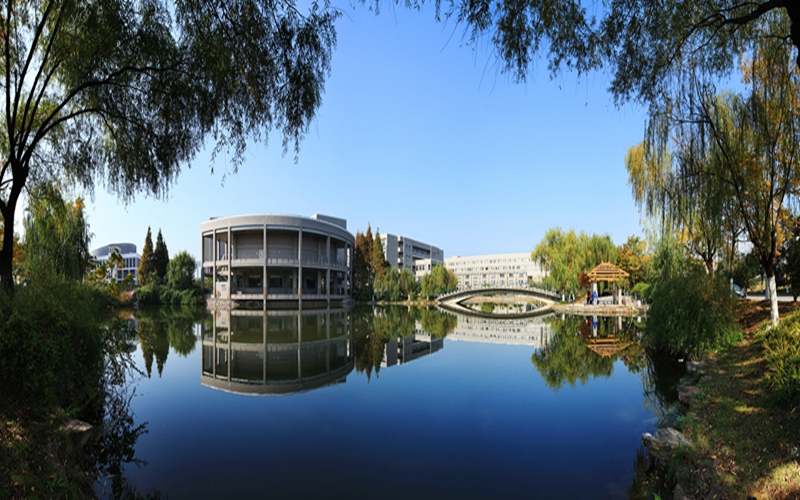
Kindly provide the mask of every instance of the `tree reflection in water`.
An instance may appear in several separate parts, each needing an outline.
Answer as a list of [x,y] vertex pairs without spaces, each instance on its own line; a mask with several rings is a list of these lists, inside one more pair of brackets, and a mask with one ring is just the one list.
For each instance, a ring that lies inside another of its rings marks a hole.
[[454,315],[435,309],[411,307],[356,307],[352,310],[355,357],[355,365],[357,373],[365,373],[369,381],[373,372],[378,375],[387,345],[392,339],[405,338],[420,330],[424,333],[440,339],[444,338],[457,327],[457,319]]
[[147,421],[136,426],[130,404],[135,392],[136,381],[145,374],[136,368],[132,355],[136,348],[137,330],[134,320],[129,319],[115,318],[106,325],[106,348],[104,377],[101,383],[101,395],[94,420],[102,423],[102,433],[94,446],[96,461],[97,487],[101,496],[108,496],[112,498],[136,498],[134,490],[128,485],[124,475],[124,465],[131,463],[141,466],[146,463],[135,457],[135,446],[139,437],[147,431]]
[[145,363],[147,377],[151,377],[153,359],[155,358],[159,377],[162,374],[170,348],[178,354],[185,357],[195,349],[196,339],[194,332],[194,326],[200,312],[195,309],[184,307],[154,307],[137,310],[136,319],[138,323],[138,335]]
[[[667,354],[652,349],[642,342],[641,325],[631,318],[565,316],[552,318],[550,322],[553,334],[549,344],[532,355],[531,360],[548,387],[558,391],[565,383],[573,386],[578,382],[585,384],[590,378],[611,377],[615,361],[621,360],[629,372],[640,374],[644,405],[657,421],[656,426],[674,425],[673,418],[676,414],[678,382],[685,372],[685,366]],[[664,485],[658,475],[652,475],[653,464],[644,446],[639,445],[633,464],[634,478],[628,490],[628,498],[637,499],[652,498],[652,493],[663,489]]]

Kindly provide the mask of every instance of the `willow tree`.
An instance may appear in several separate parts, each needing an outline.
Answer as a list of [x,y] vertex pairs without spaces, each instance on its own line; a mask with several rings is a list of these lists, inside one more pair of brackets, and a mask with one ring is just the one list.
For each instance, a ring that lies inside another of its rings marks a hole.
[[[750,58],[743,62],[742,68],[746,90],[744,94],[728,93],[713,95],[711,87],[694,82],[686,87],[689,97],[664,108],[664,112],[651,118],[651,130],[655,130],[648,139],[652,151],[657,155],[671,146],[681,148],[687,138],[702,139],[707,152],[699,161],[686,159],[669,164],[669,178],[676,183],[671,196],[660,201],[667,210],[681,205],[698,207],[704,200],[704,186],[714,186],[724,192],[767,277],[771,301],[771,315],[774,325],[779,322],[775,277],[776,266],[783,237],[782,230],[791,205],[795,203],[800,180],[798,165],[800,149],[800,73],[787,48],[788,39],[763,35],[757,38]],[[764,18],[759,28],[766,34],[788,30],[788,18],[776,13]],[[688,127],[687,134],[674,134],[675,127]]]
[[[0,121],[0,214],[5,221],[12,221],[25,186],[60,177],[91,189],[99,182],[126,201],[139,191],[163,196],[180,171],[204,145],[207,138],[213,140],[213,152],[230,154],[235,172],[249,140],[267,140],[272,129],[282,133],[284,152],[291,144],[297,154],[299,142],[319,105],[335,39],[333,23],[338,14],[313,1],[307,14],[300,13],[293,0],[147,0],[139,2],[118,2],[106,0],[7,1],[0,15],[0,97],[3,115]],[[12,292],[13,224],[5,224],[0,255],[0,286]]]
[[617,250],[611,238],[607,235],[600,236],[594,234],[590,236],[583,232],[577,234],[572,230],[564,233],[559,226],[548,230],[545,235],[535,248],[531,255],[531,259],[539,263],[547,272],[542,284],[546,286],[561,291],[563,300],[569,294],[576,294],[581,288],[580,277],[582,272],[588,272],[602,262],[615,262]]
[[45,273],[64,279],[81,280],[89,268],[90,256],[88,245],[91,237],[88,224],[85,217],[83,201],[79,198],[72,202],[65,200],[60,190],[55,185],[45,184],[30,191],[30,201],[23,222],[25,231],[24,242],[24,251],[26,258],[26,272],[28,276]]

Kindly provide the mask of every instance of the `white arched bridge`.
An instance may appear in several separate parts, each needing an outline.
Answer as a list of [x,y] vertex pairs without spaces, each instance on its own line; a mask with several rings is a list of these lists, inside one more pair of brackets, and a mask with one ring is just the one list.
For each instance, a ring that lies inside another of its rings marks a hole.
[[485,314],[476,311],[462,304],[466,300],[475,297],[495,295],[508,295],[527,296],[534,297],[543,304],[534,310],[527,312],[515,314],[512,316],[533,316],[547,313],[552,311],[552,307],[561,298],[557,293],[534,287],[484,287],[486,288],[465,289],[452,292],[438,296],[436,300],[441,307],[454,311],[466,314],[484,316]]

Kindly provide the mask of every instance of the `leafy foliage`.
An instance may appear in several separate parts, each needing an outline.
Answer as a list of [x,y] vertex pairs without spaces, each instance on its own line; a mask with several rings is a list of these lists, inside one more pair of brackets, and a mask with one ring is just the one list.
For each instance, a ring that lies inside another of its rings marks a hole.
[[700,269],[694,268],[684,273],[672,276],[658,283],[652,293],[652,304],[648,312],[645,333],[647,338],[654,346],[697,359],[703,357],[707,352],[733,345],[741,339],[741,330],[736,319],[735,308],[736,302],[729,289],[728,284],[721,279],[710,277]]
[[547,272],[543,282],[544,286],[561,291],[564,294],[578,294],[583,288],[580,282],[581,271],[587,272],[603,262],[616,262],[617,249],[608,235],[601,236],[595,235],[589,236],[582,232],[577,236],[573,229],[565,233],[558,226],[549,230],[531,254],[532,260],[539,262]]
[[390,267],[386,259],[382,243],[380,237],[379,231],[376,231],[371,248],[372,251],[371,256],[371,269],[375,279],[380,278],[382,279],[386,277],[387,269]]
[[192,289],[183,289],[179,290],[163,285],[152,284],[141,286],[134,291],[134,297],[140,304],[147,305],[187,305],[189,306],[196,305],[199,301],[196,290]]
[[60,279],[46,272],[35,271],[24,287],[20,287],[13,297],[4,296],[0,298],[0,386],[17,397],[44,400],[63,405],[82,404],[93,396],[103,368],[103,348],[101,322],[103,315],[102,305],[106,303],[98,289],[70,280]]
[[758,337],[763,347],[767,368],[766,379],[778,403],[787,406],[796,406],[800,401],[800,313],[796,312],[784,318],[779,326],[771,328],[763,328],[759,333]]
[[150,226],[148,228],[138,270],[139,284],[144,285],[155,283],[157,277],[155,267],[153,247]]
[[421,295],[425,297],[429,297],[446,293],[456,290],[458,285],[458,279],[453,271],[445,268],[441,263],[436,263],[428,274],[424,275],[421,281]]
[[170,262],[169,253],[162,236],[161,230],[159,228],[155,249],[153,253],[153,265],[157,283],[163,284],[167,283],[168,275],[167,277],[168,266]]
[[166,280],[169,287],[175,290],[189,290],[193,288],[193,282],[196,269],[196,263],[193,257],[185,251],[181,251],[173,257],[170,261],[167,269]]
[[30,201],[27,213],[23,221],[25,232],[24,248],[26,271],[29,274],[49,273],[53,275],[73,280],[81,280],[89,267],[90,256],[88,246],[91,237],[83,209],[83,201],[78,197],[74,203],[65,201],[58,186],[47,183],[30,190]]
[[[13,220],[20,196],[29,180],[36,184],[56,178],[71,180],[90,190],[99,182],[128,201],[140,190],[162,197],[183,166],[192,159],[211,136],[214,141],[212,159],[221,152],[230,155],[234,169],[241,162],[248,141],[267,140],[273,128],[281,132],[284,152],[292,144],[297,153],[300,140],[321,103],[323,88],[336,40],[333,23],[340,13],[312,1],[306,14],[301,13],[292,0],[169,1],[119,2],[107,0],[48,0],[44,2],[10,2],[0,23],[5,42],[0,45],[5,70],[1,75],[5,114],[0,130],[0,213],[7,222]],[[5,224],[0,254],[0,285],[11,291],[13,226]]]

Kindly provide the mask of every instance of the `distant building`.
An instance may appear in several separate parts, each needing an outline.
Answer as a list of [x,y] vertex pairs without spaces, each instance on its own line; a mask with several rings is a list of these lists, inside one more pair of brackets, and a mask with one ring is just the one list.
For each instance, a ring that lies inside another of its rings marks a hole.
[[116,269],[115,276],[116,282],[122,282],[128,274],[132,275],[135,284],[139,284],[138,277],[138,270],[141,258],[137,251],[136,245],[131,243],[113,243],[98,248],[90,252],[98,266],[106,261],[116,249],[122,258],[124,263],[124,267]]
[[[444,259],[444,265],[448,270],[452,270],[458,279],[458,290],[488,287],[520,287],[539,282],[544,278],[545,273],[541,266],[532,260],[530,252],[524,253],[494,254],[467,257],[455,256]],[[426,261],[419,261],[415,270],[415,275],[419,278],[429,271],[431,263]]]
[[401,271],[407,269],[416,274],[416,267],[419,261],[427,261],[428,270],[429,272],[431,264],[440,263],[444,262],[444,255],[443,250],[433,245],[415,240],[408,237],[386,233],[380,235],[380,237],[386,258],[390,265]]

